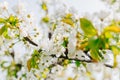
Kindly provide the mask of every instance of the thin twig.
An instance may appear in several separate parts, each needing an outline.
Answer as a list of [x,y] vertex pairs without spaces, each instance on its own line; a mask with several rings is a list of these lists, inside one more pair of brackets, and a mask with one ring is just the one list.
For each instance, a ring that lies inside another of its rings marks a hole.
[[[56,55],[49,55],[53,57],[65,59],[77,61],[89,63],[95,63],[92,59],[88,60],[86,60],[75,58],[69,58],[65,56],[60,55],[62,56],[58,57],[56,57]],[[106,67],[113,68],[113,66],[105,64],[104,64]]]
[[35,46],[38,46],[38,44],[37,44],[31,40],[27,37],[25,37],[23,38],[31,44]]
[[83,51],[87,57],[88,56],[91,60],[92,58],[88,53],[88,51]]

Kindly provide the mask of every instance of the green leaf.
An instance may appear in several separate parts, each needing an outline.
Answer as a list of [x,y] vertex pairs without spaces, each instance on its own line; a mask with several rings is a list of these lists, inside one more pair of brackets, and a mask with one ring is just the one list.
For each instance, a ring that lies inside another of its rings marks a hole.
[[52,30],[54,31],[56,29],[57,25],[58,24],[54,23],[52,25]]
[[117,60],[117,56],[120,55],[120,48],[114,45],[115,46],[111,46],[112,51],[114,56],[114,63],[113,67],[116,67],[118,64]]
[[27,67],[29,72],[31,69],[31,60],[30,58],[27,62]]
[[27,62],[27,66],[29,72],[31,69],[32,68],[39,69],[38,63],[37,62],[38,58],[34,57],[36,58],[30,58]]
[[89,37],[94,36],[97,34],[97,31],[94,27],[92,23],[92,22],[85,18],[80,18],[80,26],[83,31],[85,35]]
[[2,26],[4,27],[0,28],[0,35],[1,35],[7,30],[6,26]]
[[27,67],[29,72],[31,69],[32,68],[39,69],[39,66],[38,66],[40,58],[40,53],[36,50],[34,50],[34,51],[31,58],[27,61]]
[[42,18],[42,21],[46,23],[48,23],[50,19],[48,16],[46,16]]
[[117,0],[111,0],[111,2],[113,5],[116,1]]
[[66,48],[68,43],[68,38],[64,38],[64,40],[62,44],[63,47]]
[[112,38],[114,36],[109,32],[105,32],[105,37],[108,38]]
[[1,18],[0,19],[0,24],[5,23],[5,19]]
[[18,26],[19,24],[19,19],[15,16],[11,15],[8,19],[9,23],[13,26]]
[[103,33],[109,32],[113,32],[117,33],[120,32],[120,27],[113,25],[114,26],[109,26],[104,28],[104,32]]
[[12,77],[10,76],[14,77],[13,76],[17,78],[17,73],[21,70],[22,66],[22,64],[17,64],[13,62],[7,69],[8,72],[8,76]]
[[43,2],[41,6],[44,11],[47,11],[48,10],[47,6],[45,2]]
[[36,50],[35,49],[32,55],[32,57],[36,57],[34,56],[40,57],[40,53]]
[[94,61],[99,61],[100,59],[99,55],[99,51],[95,49],[93,51],[93,48],[90,52],[90,54]]
[[3,26],[0,30],[0,35],[3,35],[6,39],[10,39],[11,38],[8,34],[8,28],[5,26]]
[[78,67],[82,64],[81,63],[80,61],[75,61],[76,66]]
[[89,37],[87,49],[90,50],[90,54],[92,58],[96,61],[98,61],[102,59],[103,59],[102,52],[101,54],[99,50],[102,49],[104,49],[105,45],[105,44],[104,40],[99,37],[91,37],[90,39]]
[[98,49],[100,45],[100,40],[101,42],[100,38],[99,38],[95,36],[96,37],[92,37],[88,39],[88,47],[91,49]]
[[63,18],[61,21],[72,26],[73,28],[74,26],[74,21],[72,19],[68,18]]
[[11,38],[8,34],[8,30],[5,30],[3,34],[3,36],[7,39],[11,39]]
[[113,50],[114,55],[119,55],[120,53],[120,48],[114,45],[112,47],[111,45],[112,52]]

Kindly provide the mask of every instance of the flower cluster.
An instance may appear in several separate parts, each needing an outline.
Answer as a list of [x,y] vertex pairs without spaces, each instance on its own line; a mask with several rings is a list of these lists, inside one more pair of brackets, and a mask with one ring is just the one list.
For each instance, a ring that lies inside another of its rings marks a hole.
[[[98,13],[91,14],[87,13],[88,14],[79,15],[75,10],[75,9],[67,6],[63,3],[56,0],[42,0],[38,3],[40,3],[40,10],[41,14],[39,24],[33,19],[34,15],[31,13],[27,12],[22,4],[18,4],[12,8],[7,6],[10,6],[5,2],[0,4],[0,79],[3,80],[111,80],[115,79],[113,78],[119,79],[120,58],[120,22],[118,17],[119,11],[115,10],[112,8],[108,11],[102,11]],[[117,1],[120,0],[111,0],[113,1],[103,0],[114,5],[118,4],[120,6]]]

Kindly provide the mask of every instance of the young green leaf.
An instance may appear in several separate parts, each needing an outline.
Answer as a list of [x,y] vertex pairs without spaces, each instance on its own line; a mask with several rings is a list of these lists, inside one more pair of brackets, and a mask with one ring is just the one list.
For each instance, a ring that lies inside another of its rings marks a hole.
[[81,63],[80,61],[75,61],[76,66],[78,67],[82,64]]
[[8,33],[8,30],[6,30],[5,32],[4,30],[3,36],[7,39],[11,39],[11,38]]
[[46,23],[47,23],[51,20],[50,19],[46,14],[46,16],[42,18],[42,21]]
[[41,6],[43,10],[47,11],[48,10],[47,6],[45,2],[43,2]]
[[74,23],[72,19],[67,18],[63,18],[62,21],[63,22],[72,26],[73,27],[74,27]]
[[112,66],[116,67],[118,63],[117,62],[117,58],[116,60],[118,54],[119,56],[120,53],[120,48],[116,46],[111,46],[111,48],[114,54],[114,65]]
[[62,44],[63,47],[66,48],[68,43],[68,38],[64,38],[64,40]]
[[61,21],[71,26],[72,27],[74,27],[74,21],[72,19],[72,14],[70,13],[66,14],[65,16]]
[[103,59],[102,53],[99,52],[99,49],[104,49],[105,48],[105,44],[104,40],[99,37],[93,37],[89,38],[88,42],[88,46],[85,48],[89,48],[87,49],[90,50],[90,54],[92,58],[96,61],[98,61],[102,59]]
[[27,62],[27,67],[29,72],[31,69],[31,60],[30,58]]
[[34,51],[31,58],[27,61],[27,65],[28,71],[30,71],[32,67],[33,68],[39,69],[38,62],[39,64],[40,57],[40,53],[36,50],[34,50]]
[[10,15],[10,16],[7,20],[10,25],[9,27],[12,26],[12,27],[17,26],[19,26],[19,20],[16,16]]
[[97,31],[94,27],[92,23],[92,22],[85,18],[80,18],[80,26],[83,31],[85,35],[89,37],[94,36],[97,34]]
[[117,0],[111,0],[111,2],[113,5],[116,1]]
[[109,32],[113,32],[117,33],[120,32],[120,27],[116,26],[109,26],[105,28],[104,29],[104,33]]
[[0,35],[2,35],[6,30],[7,29],[6,26],[2,26],[4,27],[0,28]]
[[0,18],[0,24],[1,24],[5,23],[5,19],[4,18]]
[[6,39],[10,39],[11,38],[8,34],[8,30],[7,26],[3,26],[0,30],[0,35],[3,35]]
[[99,55],[99,51],[95,49],[91,49],[90,52],[90,54],[94,61],[98,61],[101,60],[100,56]]

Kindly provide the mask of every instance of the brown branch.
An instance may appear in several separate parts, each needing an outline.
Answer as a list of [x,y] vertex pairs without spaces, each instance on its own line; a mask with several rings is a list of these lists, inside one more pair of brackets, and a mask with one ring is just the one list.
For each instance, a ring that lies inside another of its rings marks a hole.
[[[86,60],[75,58],[69,58],[65,56],[60,55],[62,56],[58,57],[56,57],[56,55],[49,55],[53,57],[65,59],[77,61],[89,63],[95,63],[92,59],[88,60]],[[113,66],[106,64],[104,64],[106,67],[113,68]],[[54,64],[53,63],[53,65],[54,65]]]
[[112,65],[104,64],[106,67],[113,68],[113,66]]
[[48,34],[49,41],[51,39],[52,35],[52,33],[50,31]]
[[83,51],[87,57],[88,56],[91,60],[92,58],[88,53],[88,51]]
[[23,38],[31,44],[35,46],[38,46],[38,44],[37,44],[31,40],[27,37],[25,37]]
[[66,58],[68,58],[68,48],[66,48],[64,53]]
[[59,57],[56,57],[56,55],[49,55],[53,57],[66,59],[78,61],[84,62],[88,62],[89,63],[94,61],[91,60],[86,60],[75,58],[69,58],[65,56],[60,55],[62,56]]

